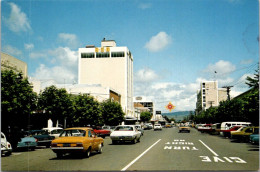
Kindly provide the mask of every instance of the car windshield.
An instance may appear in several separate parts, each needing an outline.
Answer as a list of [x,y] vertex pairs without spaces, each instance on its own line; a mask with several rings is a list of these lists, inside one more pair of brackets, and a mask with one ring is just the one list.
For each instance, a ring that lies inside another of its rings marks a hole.
[[119,126],[115,128],[115,131],[133,131],[133,127],[131,126]]
[[38,130],[36,131],[31,131],[30,134],[33,135],[48,135],[48,131],[44,130]]
[[64,130],[60,135],[60,137],[77,136],[78,137],[86,136],[86,131],[84,130],[76,129],[72,129],[70,130]]

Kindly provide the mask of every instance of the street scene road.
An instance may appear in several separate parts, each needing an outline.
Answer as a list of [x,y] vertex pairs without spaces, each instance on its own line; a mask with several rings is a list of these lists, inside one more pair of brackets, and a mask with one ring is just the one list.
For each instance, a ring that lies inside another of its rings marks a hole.
[[104,138],[104,145],[102,154],[94,153],[94,151],[88,159],[81,156],[68,154],[61,158],[57,158],[50,148],[43,148],[39,147],[34,151],[20,151],[13,152],[11,156],[3,157],[1,161],[2,171],[127,171],[154,170],[158,171],[177,170],[225,170],[235,170],[246,171],[250,170],[257,171],[259,168],[259,146],[246,143],[239,143],[221,136],[198,132],[195,128],[191,128],[190,133],[180,133],[177,126],[172,128],[165,128],[161,131],[145,130],[144,134],[139,142],[135,144],[129,143],[123,143],[113,144],[109,137]]

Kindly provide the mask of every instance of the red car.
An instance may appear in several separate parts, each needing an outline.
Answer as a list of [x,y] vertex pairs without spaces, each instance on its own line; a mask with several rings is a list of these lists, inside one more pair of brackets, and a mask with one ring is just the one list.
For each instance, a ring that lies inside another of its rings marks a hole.
[[233,126],[233,127],[227,130],[220,130],[221,133],[222,131],[223,136],[226,137],[231,137],[231,131],[236,131],[243,126]]
[[212,124],[205,124],[203,125],[198,127],[198,131],[203,132],[201,133],[206,132],[211,132],[212,130]]
[[107,136],[110,136],[111,132],[110,130],[105,130],[100,127],[94,127],[93,129],[97,136],[104,138]]

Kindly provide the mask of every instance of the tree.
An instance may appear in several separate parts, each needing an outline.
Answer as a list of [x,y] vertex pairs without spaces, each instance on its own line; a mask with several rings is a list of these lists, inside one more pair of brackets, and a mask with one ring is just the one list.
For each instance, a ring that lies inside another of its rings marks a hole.
[[67,92],[64,88],[59,89],[54,86],[50,86],[50,87],[45,88],[43,92],[40,93],[38,100],[38,109],[41,110],[49,115],[52,120],[54,125],[59,119],[59,122],[63,122],[65,118],[70,116],[72,114],[73,110],[72,101],[69,94]]
[[140,116],[140,120],[144,122],[147,122],[151,120],[152,114],[149,112],[141,112]]
[[37,98],[37,94],[33,91],[32,86],[29,82],[27,78],[23,78],[22,73],[18,73],[18,74],[11,70],[4,70],[2,71],[1,72],[1,101],[2,131],[7,131],[8,126],[11,128],[16,127],[20,129],[22,128],[24,129],[28,129],[30,122],[30,115],[32,114],[36,107]]
[[118,125],[122,122],[123,122],[125,114],[124,113],[121,106],[118,102],[111,101],[110,99],[107,100],[102,102],[100,106],[103,119],[104,120],[104,124],[114,126]]
[[247,76],[246,80],[247,80],[246,84],[251,88],[259,88],[259,67],[258,70],[254,71],[257,73],[255,73],[253,78],[252,78],[248,76]]
[[101,110],[99,108],[99,102],[95,100],[94,99],[93,97],[85,94],[80,94],[74,97],[74,116],[72,117],[73,125],[80,126],[84,126],[89,125],[93,126],[94,125],[100,125],[103,123]]

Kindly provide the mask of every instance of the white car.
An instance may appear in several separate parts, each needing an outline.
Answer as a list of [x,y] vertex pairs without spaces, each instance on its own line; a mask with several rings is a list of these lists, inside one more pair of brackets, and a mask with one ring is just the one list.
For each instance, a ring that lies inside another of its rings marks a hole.
[[133,125],[119,125],[121,126],[117,126],[114,131],[110,134],[110,137],[112,141],[112,144],[115,144],[120,141],[131,141],[134,145],[136,142],[140,142],[141,134],[141,132],[137,130],[135,126]]
[[157,130],[162,130],[162,128],[161,124],[154,124],[154,131]]
[[43,128],[42,130],[48,131],[48,134],[51,136],[55,136],[53,137],[58,138],[61,133],[63,130],[63,128],[59,127],[51,127],[49,128]]
[[5,154],[3,155],[7,156],[11,155],[12,151],[12,146],[11,145],[7,140],[5,135],[3,135],[5,134],[1,132],[1,155]]

